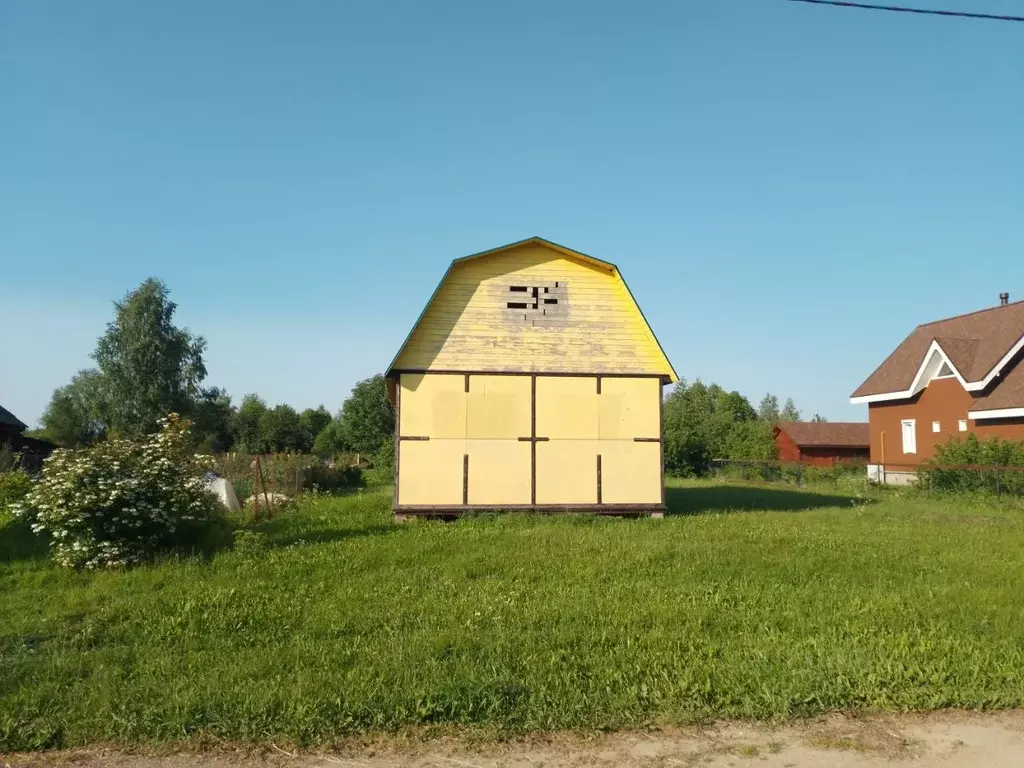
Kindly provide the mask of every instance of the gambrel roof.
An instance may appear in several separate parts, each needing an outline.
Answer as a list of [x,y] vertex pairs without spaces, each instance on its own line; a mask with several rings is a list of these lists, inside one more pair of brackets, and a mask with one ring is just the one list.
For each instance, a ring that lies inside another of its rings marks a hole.
[[[657,375],[672,383],[679,379],[616,265],[536,236],[453,260],[386,371],[389,378],[401,371],[426,370],[528,371],[604,373]],[[500,292],[513,283],[543,285],[542,292],[553,291],[546,303],[564,303],[542,316],[543,306],[534,319],[513,327],[507,319],[515,303],[502,304],[505,297]]]

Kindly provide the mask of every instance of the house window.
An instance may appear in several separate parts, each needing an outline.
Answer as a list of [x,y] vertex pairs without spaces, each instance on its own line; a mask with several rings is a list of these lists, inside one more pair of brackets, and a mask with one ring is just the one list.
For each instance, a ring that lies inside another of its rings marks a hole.
[[948,362],[944,362],[935,377],[936,378],[947,378],[954,377],[955,375]]
[[901,421],[902,431],[902,445],[904,454],[916,454],[916,421],[912,419]]
[[968,429],[968,423],[966,419],[961,419],[958,424],[960,432],[966,432]]
[[940,421],[932,421],[932,429],[933,433],[937,433],[941,432],[941,425]]

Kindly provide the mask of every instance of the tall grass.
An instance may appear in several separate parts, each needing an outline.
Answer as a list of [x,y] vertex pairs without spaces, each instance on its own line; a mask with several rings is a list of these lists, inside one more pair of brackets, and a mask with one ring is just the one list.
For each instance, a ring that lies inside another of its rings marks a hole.
[[1024,515],[1019,507],[958,504],[890,492],[866,499],[840,493],[700,483],[669,487],[668,502],[676,514],[661,521],[574,517],[488,516],[448,523],[393,524],[386,492],[304,501],[298,509],[257,525],[268,546],[174,560],[123,572],[80,574],[56,570],[11,526],[0,530],[0,750],[81,745],[101,741],[127,745],[186,740],[324,744],[352,732],[420,724],[474,725],[502,732],[696,721],[722,717],[773,718],[835,710],[1024,706]]

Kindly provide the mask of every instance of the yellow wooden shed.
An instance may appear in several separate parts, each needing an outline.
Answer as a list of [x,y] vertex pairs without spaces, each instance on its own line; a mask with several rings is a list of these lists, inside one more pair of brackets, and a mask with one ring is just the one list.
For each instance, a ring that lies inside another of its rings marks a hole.
[[662,387],[679,379],[615,265],[536,237],[453,261],[385,374],[397,412],[394,510],[397,515],[444,515],[487,510],[581,511],[660,514],[664,510],[662,406]]

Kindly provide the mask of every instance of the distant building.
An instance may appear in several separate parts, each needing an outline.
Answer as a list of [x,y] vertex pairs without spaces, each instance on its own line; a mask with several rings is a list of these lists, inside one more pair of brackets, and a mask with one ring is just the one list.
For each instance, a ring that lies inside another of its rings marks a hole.
[[22,468],[30,472],[37,472],[41,468],[43,460],[57,447],[48,441],[25,436],[23,433],[27,426],[6,409],[0,406],[0,446],[7,446],[22,454],[19,464]]
[[448,514],[480,510],[532,509],[542,511],[646,512],[660,514],[664,508],[661,410],[663,385],[679,380],[615,265],[536,237],[453,261],[386,373],[389,391],[397,410],[395,514]]
[[0,406],[0,445],[11,443],[12,445],[16,438],[20,438],[25,429],[27,429],[27,425],[22,422],[4,407]]
[[1024,302],[1009,303],[1008,294],[1003,293],[999,306],[918,326],[851,396],[851,402],[869,405],[871,471],[877,472],[880,465],[885,465],[887,473],[903,471],[912,474],[920,464],[934,456],[936,447],[953,437],[974,434],[982,439],[994,437],[1024,441]]
[[869,425],[865,423],[809,422],[780,422],[773,428],[779,459],[784,462],[802,462],[819,466],[830,466],[842,462],[869,461]]

